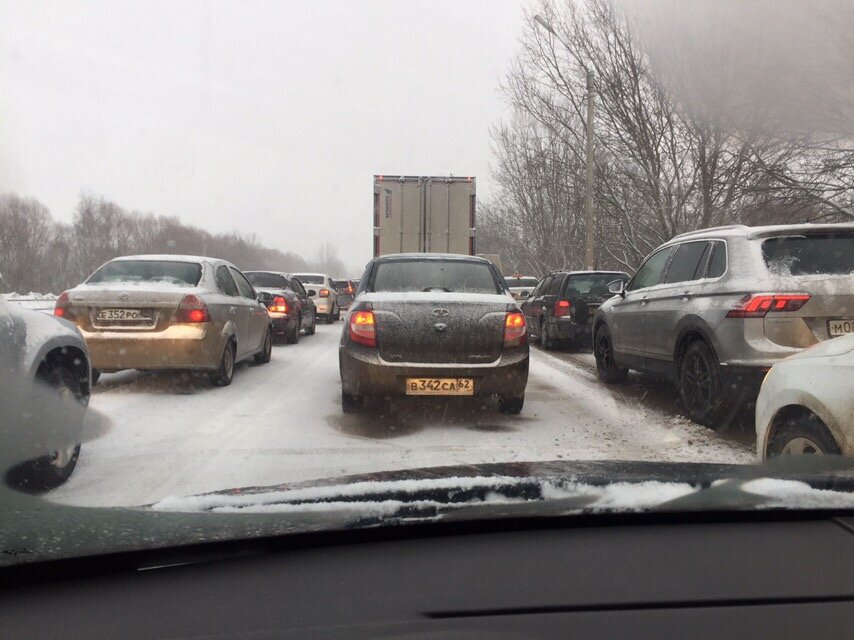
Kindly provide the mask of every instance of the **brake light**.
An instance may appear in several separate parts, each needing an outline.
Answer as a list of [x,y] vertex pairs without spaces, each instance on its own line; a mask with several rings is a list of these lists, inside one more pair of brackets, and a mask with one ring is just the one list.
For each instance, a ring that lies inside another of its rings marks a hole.
[[562,317],[570,313],[571,305],[570,301],[566,300],[559,300],[555,302],[553,315],[556,317]]
[[319,290],[319,297],[324,298],[329,297],[330,293],[329,289],[324,288]]
[[58,317],[73,321],[75,320],[75,316],[70,310],[70,300],[67,292],[63,292],[58,297],[55,304],[54,315]]
[[280,296],[275,296],[272,301],[268,307],[269,312],[281,313],[288,314],[288,306],[287,301],[284,297]]
[[352,284],[348,284],[347,291],[348,294],[352,294],[354,290]]
[[349,325],[349,334],[351,341],[370,347],[377,347],[376,329],[375,318],[373,312],[369,310],[354,311],[350,316]]
[[176,321],[180,323],[202,323],[211,321],[209,312],[207,307],[203,300],[194,294],[186,294],[179,304],[176,316]]
[[527,339],[527,328],[524,315],[520,312],[510,312],[505,315],[504,332],[504,347],[515,347],[526,343]]
[[787,312],[796,311],[803,307],[810,298],[809,294],[749,294],[736,306],[727,313],[727,318],[762,318],[769,312]]

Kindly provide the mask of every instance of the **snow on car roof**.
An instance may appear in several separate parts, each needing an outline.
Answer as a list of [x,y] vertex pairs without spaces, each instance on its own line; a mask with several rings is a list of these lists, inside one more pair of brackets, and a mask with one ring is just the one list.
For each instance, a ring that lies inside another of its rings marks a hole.
[[791,224],[758,226],[734,225],[701,229],[684,233],[673,237],[665,244],[692,239],[701,239],[717,237],[744,237],[752,239],[783,234],[793,234],[813,232],[840,231],[854,231],[854,223],[805,223],[803,224]]
[[185,255],[175,254],[143,254],[137,255],[122,256],[114,258],[110,261],[130,261],[135,260],[158,261],[201,263],[228,262],[228,261],[217,258],[202,256]]

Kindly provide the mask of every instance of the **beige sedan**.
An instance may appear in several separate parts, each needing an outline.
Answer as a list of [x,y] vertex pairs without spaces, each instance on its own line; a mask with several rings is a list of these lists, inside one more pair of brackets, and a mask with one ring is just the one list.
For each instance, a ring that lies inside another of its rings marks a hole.
[[259,365],[270,361],[272,346],[272,326],[266,307],[259,302],[251,284],[233,264],[213,258],[171,255],[142,255],[116,258],[103,265],[82,284],[59,295],[54,314],[76,323],[87,343],[91,356],[94,381],[100,373],[134,368],[143,370],[182,369],[208,371],[214,385],[225,386],[231,383],[235,363],[252,357]]

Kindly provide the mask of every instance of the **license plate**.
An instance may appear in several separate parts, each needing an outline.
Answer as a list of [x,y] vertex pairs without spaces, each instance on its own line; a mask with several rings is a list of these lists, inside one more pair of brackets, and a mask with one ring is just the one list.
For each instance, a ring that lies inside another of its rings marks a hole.
[[828,332],[830,336],[840,336],[854,333],[854,319],[844,319],[840,320],[832,320],[828,321]]
[[474,392],[474,379],[464,378],[406,378],[406,395],[440,395],[471,396]]
[[133,320],[150,319],[150,315],[147,310],[131,309],[101,309],[98,313],[98,319],[110,321],[113,320]]

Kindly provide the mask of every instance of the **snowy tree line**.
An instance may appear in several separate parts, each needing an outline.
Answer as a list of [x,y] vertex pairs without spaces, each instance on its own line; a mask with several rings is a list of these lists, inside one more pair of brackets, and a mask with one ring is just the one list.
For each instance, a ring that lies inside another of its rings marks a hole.
[[[663,81],[666,69],[652,64],[645,44],[630,19],[609,0],[541,0],[526,15],[518,53],[500,89],[512,109],[511,118],[492,127],[493,173],[500,190],[483,204],[479,216],[479,251],[501,254],[506,269],[538,275],[555,268],[583,268],[585,229],[585,119],[587,74],[592,71],[597,92],[595,123],[595,188],[594,195],[596,262],[599,268],[634,269],[652,249],[677,234],[694,229],[735,223],[758,224],[815,221],[854,221],[854,142],[849,134],[768,126],[774,122],[774,101],[740,110],[738,122],[704,107],[710,102],[677,100],[677,83]],[[850,116],[853,106],[849,93],[830,107]],[[552,30],[533,21],[539,13]],[[854,49],[840,57],[854,59]]]
[[322,246],[317,260],[309,261],[297,254],[266,247],[256,238],[235,233],[215,234],[181,223],[177,218],[125,210],[117,204],[95,195],[81,195],[71,223],[67,224],[54,220],[46,206],[33,198],[22,198],[14,194],[0,195],[0,273],[3,277],[0,292],[59,292],[81,282],[103,263],[117,256],[152,253],[172,253],[213,256],[230,261],[242,269],[263,269],[287,271],[318,270],[337,276],[346,271],[333,246],[327,243]]

